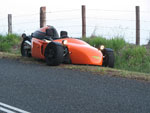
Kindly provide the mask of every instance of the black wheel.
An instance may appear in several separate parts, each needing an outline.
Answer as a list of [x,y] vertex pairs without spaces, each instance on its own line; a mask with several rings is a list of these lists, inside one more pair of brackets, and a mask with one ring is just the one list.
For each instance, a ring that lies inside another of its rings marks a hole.
[[46,62],[48,66],[49,65],[52,66],[56,66],[62,63],[63,61],[64,48],[63,47],[61,44],[54,42],[56,43],[52,42],[48,44],[45,50],[45,54],[44,52]]
[[23,40],[23,42],[21,44],[21,55],[24,57],[31,57],[31,47],[30,47],[24,42],[27,40]]
[[115,59],[113,51],[107,51],[106,49],[104,56],[103,62],[103,66],[108,67],[114,68],[112,67],[114,67],[114,63]]

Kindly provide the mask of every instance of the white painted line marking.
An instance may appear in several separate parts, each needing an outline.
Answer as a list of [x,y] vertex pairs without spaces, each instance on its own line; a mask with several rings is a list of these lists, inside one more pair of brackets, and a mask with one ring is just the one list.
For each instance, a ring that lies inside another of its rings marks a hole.
[[12,111],[11,111],[4,108],[0,107],[0,111],[2,111],[8,113],[17,113]]
[[[25,111],[21,109],[8,105],[1,102],[0,101],[0,106],[2,106],[6,108],[11,109],[18,112],[25,113],[31,113],[29,112]],[[16,113],[14,112],[13,112],[11,113]],[[8,111],[8,113],[9,113],[9,112]]]

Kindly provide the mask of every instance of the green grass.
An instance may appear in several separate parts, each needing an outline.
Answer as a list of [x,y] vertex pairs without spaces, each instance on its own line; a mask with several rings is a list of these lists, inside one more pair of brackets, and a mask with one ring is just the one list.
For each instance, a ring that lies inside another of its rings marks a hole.
[[3,52],[11,52],[16,49],[18,49],[19,44],[20,46],[21,39],[19,35],[13,34],[9,34],[7,35],[3,36],[5,35],[0,35],[0,51]]
[[106,48],[112,48],[114,50],[115,58],[115,68],[124,70],[133,71],[137,72],[150,73],[150,50],[149,50],[142,46],[137,46],[132,44],[126,43],[124,39],[120,37],[121,38],[117,37],[111,39],[107,39],[103,37],[97,37],[93,38],[87,38],[83,40],[93,46],[98,47],[101,45],[105,45]]
[[116,37],[108,40],[106,38],[102,37],[97,37],[93,38],[88,38],[82,39],[91,45],[96,47],[97,48],[101,45],[103,45],[107,48],[113,48],[115,52],[116,50],[117,52],[121,49],[127,44],[123,38]]
[[123,69],[126,70],[139,72],[150,73],[150,51],[146,49],[146,48],[142,46],[128,45],[126,46],[122,49],[120,50],[118,54],[115,53],[116,60],[115,64],[115,68],[119,69]]

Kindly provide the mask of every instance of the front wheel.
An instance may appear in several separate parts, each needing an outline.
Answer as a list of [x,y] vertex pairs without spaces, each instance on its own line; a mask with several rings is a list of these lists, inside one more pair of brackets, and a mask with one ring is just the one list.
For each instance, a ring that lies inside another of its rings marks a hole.
[[108,51],[107,48],[103,54],[104,55],[103,62],[103,66],[108,67],[109,67],[113,68],[114,66],[115,59],[114,54],[114,52],[112,51]]

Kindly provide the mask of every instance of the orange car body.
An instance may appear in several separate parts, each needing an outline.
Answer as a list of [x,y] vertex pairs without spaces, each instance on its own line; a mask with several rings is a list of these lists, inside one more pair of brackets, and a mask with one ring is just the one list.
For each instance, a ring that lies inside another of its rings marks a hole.
[[[67,47],[67,48],[69,52],[69,57],[71,61],[72,64],[80,64],[97,65],[102,66],[103,62],[103,55],[101,51],[94,47],[89,45],[89,44],[83,41],[78,39],[70,38],[66,37],[68,38],[61,38],[53,40],[53,42],[56,42],[61,44],[66,47]],[[51,43],[51,41],[43,40],[37,38],[33,36],[31,42],[31,53],[32,57],[40,59],[45,59],[44,52],[45,54],[45,48],[47,47],[48,43]],[[43,33],[45,33],[47,28],[48,30],[50,27],[51,26],[46,26],[48,27],[41,28],[39,31]],[[65,39],[67,42],[67,44],[63,45],[62,43]]]
[[[81,64],[98,65],[102,65],[103,59],[103,54],[98,49],[91,46],[85,42],[78,39],[69,38],[65,38],[63,39],[53,40],[56,42],[62,43],[63,40],[67,40],[67,44],[64,46],[67,46],[72,64]],[[38,58],[41,59],[45,59],[44,53],[45,51],[46,45],[47,47],[48,42],[34,38],[32,38],[32,50],[31,48],[32,53],[32,57]]]

